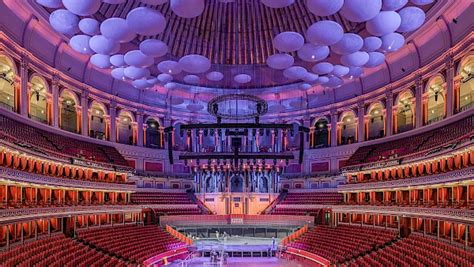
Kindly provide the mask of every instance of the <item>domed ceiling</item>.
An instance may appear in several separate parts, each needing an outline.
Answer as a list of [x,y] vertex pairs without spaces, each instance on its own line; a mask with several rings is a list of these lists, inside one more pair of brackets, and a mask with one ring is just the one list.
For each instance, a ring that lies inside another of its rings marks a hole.
[[405,37],[423,24],[426,15],[436,2],[432,0],[285,0],[82,0],[35,0],[50,13],[49,21],[53,29],[65,35],[71,47],[79,53],[91,55],[90,62],[98,68],[110,68],[112,76],[117,79],[128,80],[137,88],[143,89],[152,87],[158,84],[170,89],[176,83],[215,88],[262,88],[304,82],[301,88],[306,89],[318,85],[335,88],[340,86],[347,80],[361,75],[365,69],[384,64],[385,54],[395,52],[405,44]]

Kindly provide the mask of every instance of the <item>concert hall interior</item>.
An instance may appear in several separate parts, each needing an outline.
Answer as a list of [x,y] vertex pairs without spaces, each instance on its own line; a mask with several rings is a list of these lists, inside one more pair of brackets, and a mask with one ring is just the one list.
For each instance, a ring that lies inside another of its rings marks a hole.
[[474,266],[474,4],[472,0],[0,0],[0,267],[82,266],[134,267],[145,266],[196,267],[200,266],[289,267],[329,266],[333,267]]

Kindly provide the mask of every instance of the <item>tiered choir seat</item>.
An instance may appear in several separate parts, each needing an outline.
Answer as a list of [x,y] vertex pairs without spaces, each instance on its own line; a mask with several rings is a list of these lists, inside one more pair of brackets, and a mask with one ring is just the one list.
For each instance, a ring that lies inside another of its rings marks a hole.
[[107,146],[87,142],[69,138],[64,136],[39,129],[34,127],[14,120],[0,114],[0,138],[5,140],[25,147],[29,147],[34,150],[44,151],[54,157],[67,158],[82,158],[87,160],[128,167],[127,161],[123,157],[115,148]]
[[332,205],[341,203],[343,200],[343,195],[339,193],[335,192],[290,192],[282,201],[275,206],[271,213],[281,215],[313,215],[319,213],[320,209],[318,208],[312,208],[308,205]]
[[307,251],[318,255],[325,258],[333,263],[342,263],[351,259],[359,255],[367,253],[376,248],[391,242],[397,237],[395,231],[375,228],[368,228],[357,226],[342,225],[334,228],[326,226],[317,226],[310,230],[297,240],[289,244],[289,247]]
[[0,252],[0,266],[11,267],[16,266],[20,267],[39,266],[68,266],[90,267],[88,266],[124,267],[128,266],[125,262],[114,257],[112,257],[73,240],[62,235],[37,240],[16,246],[6,251]]
[[139,264],[152,257],[170,250],[173,250],[185,247],[186,244],[177,240],[168,233],[157,226],[152,225],[148,226],[125,225],[111,227],[83,230],[78,233],[78,239],[91,246],[107,252],[112,255],[116,255],[121,258]]
[[131,202],[139,204],[194,204],[189,198],[185,192],[139,192],[131,194]]

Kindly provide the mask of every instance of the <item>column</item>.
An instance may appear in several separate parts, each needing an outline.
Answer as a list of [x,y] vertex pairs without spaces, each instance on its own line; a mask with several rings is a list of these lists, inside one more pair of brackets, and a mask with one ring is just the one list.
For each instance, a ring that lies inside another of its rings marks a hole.
[[58,128],[59,126],[59,82],[60,84],[59,76],[55,74],[52,78],[52,126]]
[[24,116],[28,116],[29,97],[28,96],[28,71],[29,59],[27,55],[23,54],[20,61],[20,78],[21,82],[20,87],[20,93],[19,104],[18,111],[19,109],[21,115]]
[[337,146],[337,141],[338,143],[337,136],[337,120],[338,118],[337,113],[337,109],[336,111],[335,109],[330,111],[331,125],[331,137],[330,135],[331,142],[331,146],[333,147]]
[[423,100],[422,102],[423,94],[423,83],[421,74],[419,74],[416,79],[415,82],[415,127],[418,128],[422,126],[424,122],[423,117]]
[[365,106],[363,102],[359,102],[357,106],[358,108],[358,114],[357,112],[358,120],[358,121],[357,140],[357,142],[361,142],[365,141]]
[[114,142],[114,144],[117,140],[116,139],[117,135],[116,120],[116,115],[117,111],[116,106],[116,104],[113,100],[110,105],[110,110],[109,112],[110,116],[110,120],[109,141]]
[[455,73],[453,56],[451,53],[446,56],[445,62],[446,66],[446,82],[447,86],[446,99],[446,117],[449,117],[453,115],[454,109],[454,79]]
[[88,98],[89,92],[84,90],[81,95],[81,105],[82,109],[81,116],[81,134],[85,136],[88,136],[89,127],[88,119],[89,121],[88,111],[89,113],[89,107]]
[[138,146],[142,147],[144,143],[144,139],[143,120],[143,115],[144,117],[143,111],[141,111],[139,110],[136,115],[137,121],[137,146]]
[[[304,133],[302,136],[304,140],[303,139],[304,145],[304,149],[307,150],[310,148],[310,141],[308,141],[308,136],[306,136],[310,133]],[[311,121],[309,117],[305,117],[303,120],[303,126],[309,128],[311,127]],[[294,134],[298,134],[300,133],[296,133]]]
[[391,88],[388,89],[391,91],[387,91],[386,94],[386,100],[385,107],[386,105],[386,110],[385,115],[386,113],[385,122],[386,127],[385,130],[385,135],[387,136],[391,136],[393,132],[393,94],[391,90]]

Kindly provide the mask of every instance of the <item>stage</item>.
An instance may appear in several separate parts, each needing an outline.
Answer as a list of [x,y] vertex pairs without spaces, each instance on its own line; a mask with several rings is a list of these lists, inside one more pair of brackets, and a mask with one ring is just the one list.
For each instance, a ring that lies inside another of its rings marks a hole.
[[305,267],[305,265],[297,262],[273,257],[269,258],[230,258],[227,260],[227,264],[220,265],[220,263],[211,263],[210,258],[206,257],[198,257],[190,260],[186,262],[182,262],[176,261],[167,266],[176,267],[198,267],[211,266],[218,267],[216,266],[235,267],[243,267],[241,266],[250,267]]
[[240,236],[230,236],[222,237],[222,235],[218,238],[195,238],[193,244],[193,248],[201,256],[208,257],[212,251],[215,251],[221,253],[222,251],[226,253],[231,257],[270,257],[275,255],[280,239],[276,238],[270,238],[246,237]]

